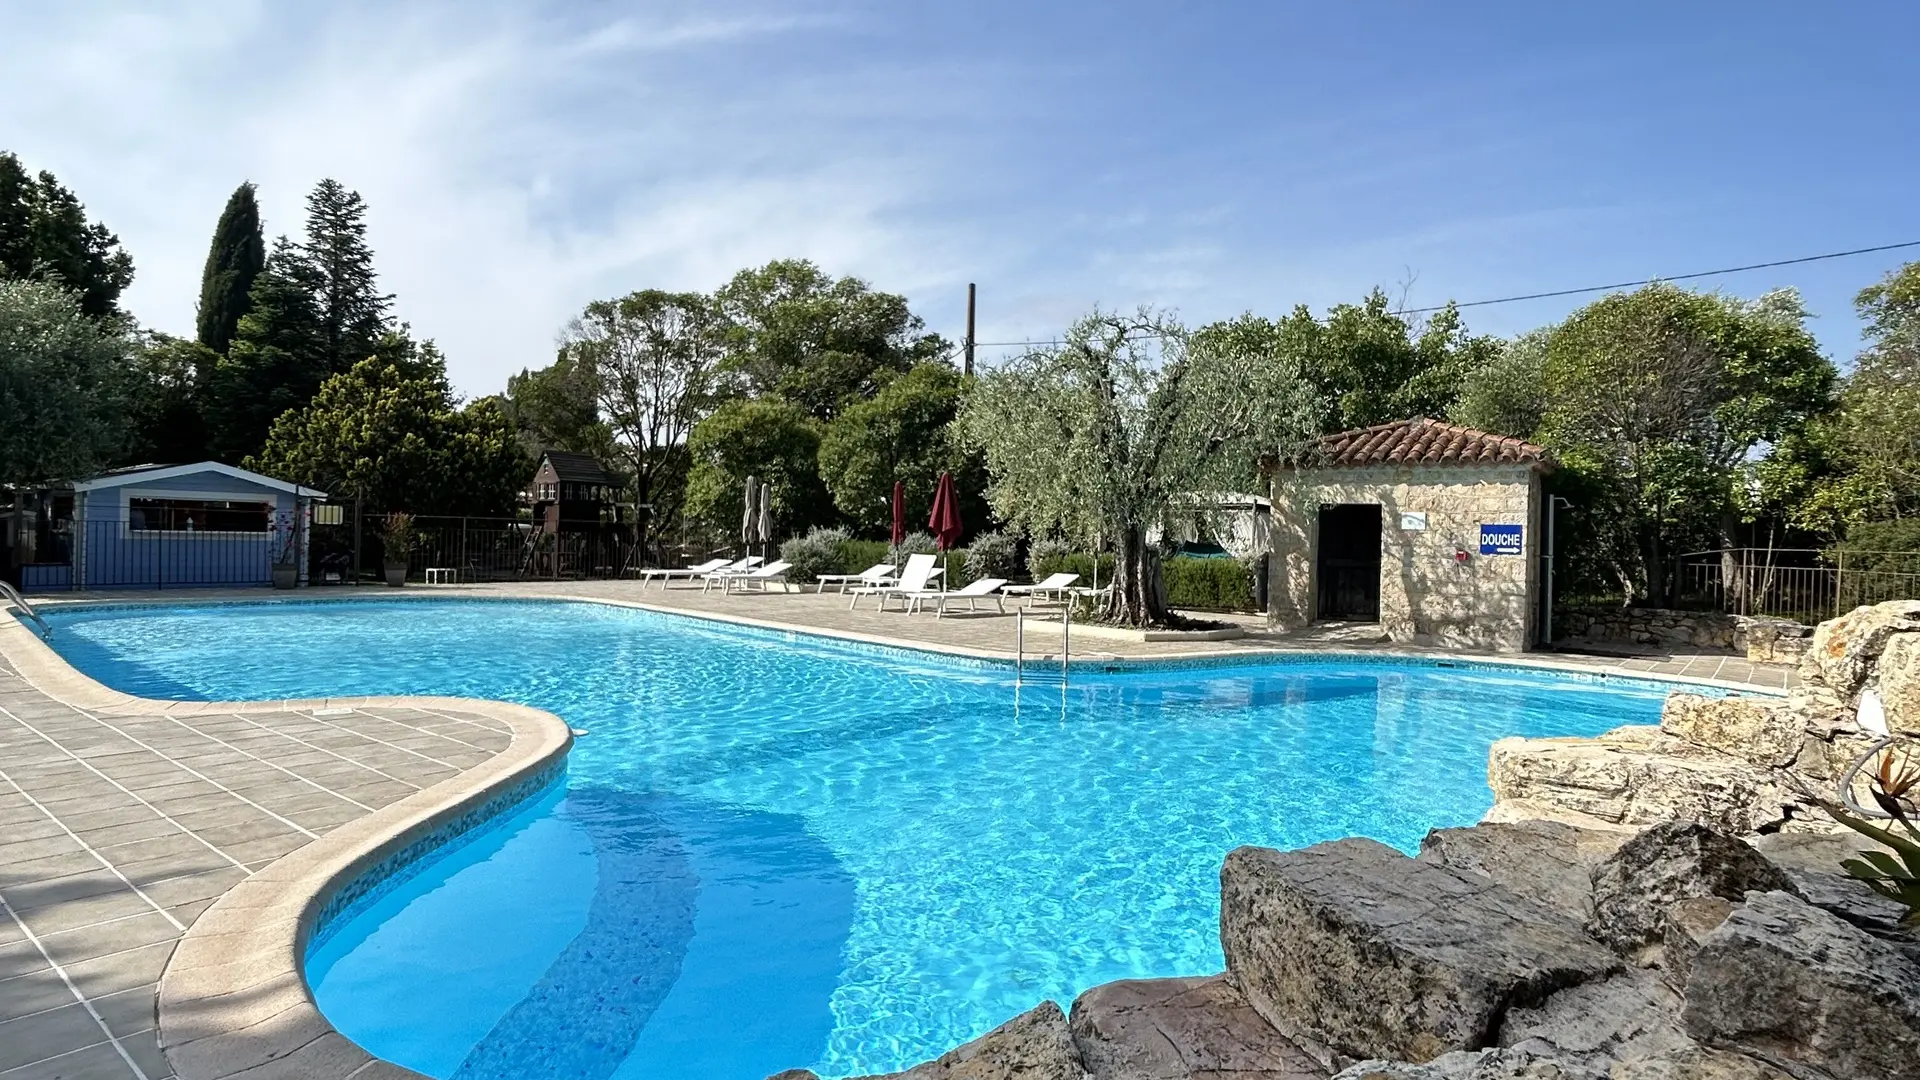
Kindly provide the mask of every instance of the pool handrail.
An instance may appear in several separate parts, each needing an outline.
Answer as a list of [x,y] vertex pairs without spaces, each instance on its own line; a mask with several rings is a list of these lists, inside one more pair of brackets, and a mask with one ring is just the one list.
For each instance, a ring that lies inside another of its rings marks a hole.
[[0,579],[0,598],[19,610],[26,619],[30,620],[38,626],[43,640],[50,640],[51,630],[44,618],[11,583]]

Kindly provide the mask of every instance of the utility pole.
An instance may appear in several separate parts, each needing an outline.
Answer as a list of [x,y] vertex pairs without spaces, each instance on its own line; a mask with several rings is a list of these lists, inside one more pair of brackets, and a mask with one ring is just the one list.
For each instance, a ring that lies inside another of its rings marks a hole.
[[966,333],[964,345],[964,375],[971,376],[974,372],[975,348],[976,335],[975,328],[976,300],[976,287],[974,283],[969,283],[968,292],[966,322]]

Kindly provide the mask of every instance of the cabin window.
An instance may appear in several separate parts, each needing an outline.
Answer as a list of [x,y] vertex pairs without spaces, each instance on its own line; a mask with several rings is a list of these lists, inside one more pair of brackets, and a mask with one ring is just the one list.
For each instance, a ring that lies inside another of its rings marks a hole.
[[271,528],[273,508],[271,503],[239,501],[168,498],[130,498],[128,528],[137,531],[179,532],[267,532]]

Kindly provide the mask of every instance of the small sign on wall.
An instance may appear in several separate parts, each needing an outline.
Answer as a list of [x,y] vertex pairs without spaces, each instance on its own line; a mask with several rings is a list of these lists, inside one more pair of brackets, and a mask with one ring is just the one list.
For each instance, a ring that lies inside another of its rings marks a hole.
[[1425,531],[1428,526],[1428,517],[1426,512],[1402,511],[1399,516],[1400,523],[1399,527],[1401,531]]
[[1480,529],[1480,554],[1484,556],[1499,555],[1521,555],[1523,547],[1523,526],[1519,524],[1481,524]]

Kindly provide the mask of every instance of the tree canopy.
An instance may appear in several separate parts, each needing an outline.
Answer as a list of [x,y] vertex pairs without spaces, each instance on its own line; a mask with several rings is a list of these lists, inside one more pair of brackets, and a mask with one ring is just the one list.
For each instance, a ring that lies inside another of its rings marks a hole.
[[389,339],[374,355],[327,379],[309,403],[278,416],[260,452],[246,461],[246,467],[340,497],[359,498],[370,511],[403,510],[419,514],[510,516],[534,465],[497,400],[485,399],[461,410],[447,383],[443,358],[432,344]]
[[48,171],[32,176],[14,154],[0,151],[0,278],[26,279],[57,282],[78,293],[82,313],[97,317],[116,313],[118,298],[135,275],[131,256],[122,249],[116,236],[102,224],[88,221],[83,204]]
[[1150,531],[1165,525],[1176,508],[1189,508],[1195,494],[1245,489],[1254,479],[1261,456],[1286,452],[1317,432],[1326,412],[1324,401],[1294,356],[1261,335],[1224,332],[1195,336],[1167,316],[1144,309],[1133,316],[1097,311],[1072,324],[1062,344],[1035,349],[980,377],[959,415],[964,436],[983,451],[991,479],[988,498],[1001,518],[1032,536],[1111,541],[1117,553],[1114,586],[1107,615],[1129,625],[1163,624],[1169,617]]
[[725,372],[734,391],[745,396],[775,395],[789,401],[819,420],[828,421],[849,404],[873,396],[885,380],[910,368],[914,362],[944,354],[946,342],[925,332],[922,320],[911,312],[905,297],[876,291],[866,282],[852,277],[834,278],[808,260],[775,260],[762,267],[740,271],[715,293],[714,301],[726,325]]
[[826,429],[819,448],[819,472],[840,514],[859,528],[876,535],[890,530],[893,485],[903,484],[909,522],[927,521],[938,474],[953,472],[963,521],[972,529],[985,526],[985,473],[983,460],[953,436],[952,425],[963,394],[963,377],[949,363],[924,361],[884,385],[873,398],[848,406]]
[[88,317],[81,294],[48,282],[0,279],[0,418],[0,484],[19,486],[84,478],[111,464],[125,446],[127,412],[132,384],[128,362],[134,346],[117,321]]
[[694,428],[687,445],[691,460],[686,493],[686,512],[718,534],[737,536],[742,513],[745,477],[752,475],[770,487],[776,529],[796,533],[833,520],[832,504],[819,474],[820,424],[800,407],[783,400],[769,397],[726,401]]
[[241,319],[251,307],[251,289],[266,260],[261,220],[254,184],[242,183],[231,195],[215,227],[203,272],[196,322],[197,341],[217,354],[226,352]]

